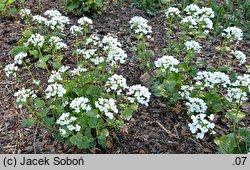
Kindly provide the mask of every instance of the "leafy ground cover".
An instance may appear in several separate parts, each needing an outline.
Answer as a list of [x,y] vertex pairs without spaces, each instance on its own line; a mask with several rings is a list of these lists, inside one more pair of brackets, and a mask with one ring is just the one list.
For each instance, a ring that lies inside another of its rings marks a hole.
[[[2,38],[1,39],[1,85],[1,115],[0,126],[2,130],[0,140],[2,145],[0,152],[5,153],[217,153],[218,149],[211,136],[205,136],[202,140],[198,139],[190,132],[188,124],[190,119],[187,113],[187,109],[181,102],[174,105],[169,105],[164,98],[160,98],[152,96],[148,107],[139,106],[138,110],[119,132],[111,130],[109,133],[110,136],[107,143],[108,149],[103,149],[99,147],[87,150],[80,150],[75,147],[69,147],[65,143],[56,141],[56,136],[50,133],[40,125],[36,124],[28,128],[21,127],[22,121],[30,115],[20,113],[21,110],[16,108],[14,104],[15,99],[12,95],[23,87],[7,78],[3,70],[7,64],[13,62],[13,57],[10,52],[22,35],[22,31],[28,27],[20,17],[14,16],[12,17],[2,17],[0,26]],[[147,41],[148,43],[147,48],[152,50],[154,54],[150,59],[152,62],[166,54],[162,49],[168,49],[169,40],[165,30],[167,27],[164,14],[160,14],[155,16],[151,16],[138,9],[131,7],[126,3],[121,6],[113,5],[109,6],[105,12],[99,15],[94,20],[93,28],[97,34],[104,35],[111,34],[117,36],[128,56],[128,60],[126,64],[121,66],[116,73],[124,76],[130,85],[135,84],[142,84],[147,86],[150,81],[141,66],[139,66],[144,64],[134,57],[138,51],[132,49],[138,45],[136,43],[138,38],[131,33],[129,22],[132,17],[137,16],[141,16],[149,20],[148,24],[152,26],[152,33]],[[207,61],[207,64],[218,67],[218,59],[213,57],[216,53],[216,47],[220,45],[221,40],[209,36],[208,40],[200,42],[205,49],[200,53],[200,57]],[[219,136],[230,133],[234,125],[225,116],[218,114],[215,119],[215,123],[216,131]],[[63,11],[64,7],[60,2],[42,1],[40,14],[51,8]],[[246,127],[249,123],[249,103],[244,103],[241,108],[246,114],[246,118],[240,124],[241,127]],[[248,46],[249,44],[249,39],[244,39],[240,44],[240,49],[248,56],[249,52]],[[239,72],[243,73],[247,72],[246,67],[238,66],[238,63],[234,63],[233,68]],[[35,69],[31,71],[38,77],[42,79],[46,79],[42,71]],[[76,59],[66,58],[63,64],[74,65]],[[25,6],[33,11],[37,11],[31,2],[27,1]],[[70,18],[76,23],[79,17],[75,17],[70,14]],[[26,74],[23,74],[22,80],[26,82],[29,78]],[[65,42],[73,45],[74,41],[69,38]],[[232,60],[231,56],[227,56],[222,60]],[[70,50],[66,50],[66,55],[70,55]],[[246,65],[250,64],[247,58]]]

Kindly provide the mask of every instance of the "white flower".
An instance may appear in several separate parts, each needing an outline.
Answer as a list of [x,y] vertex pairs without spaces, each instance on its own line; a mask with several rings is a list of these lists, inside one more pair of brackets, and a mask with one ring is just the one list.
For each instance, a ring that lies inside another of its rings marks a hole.
[[230,41],[234,40],[234,39],[238,41],[241,41],[243,38],[243,33],[241,29],[234,26],[235,27],[229,27],[223,30],[224,32],[223,31],[222,36],[228,39],[230,39]]
[[247,87],[248,88],[248,92],[250,92],[250,75],[249,74],[245,74],[242,76],[237,76],[237,80],[231,84],[232,86],[237,87],[244,86],[242,87]]
[[62,115],[57,119],[56,124],[63,125],[61,126],[65,125],[68,125],[77,120],[77,118],[73,116],[71,117],[70,118],[70,113],[68,112],[64,113],[62,113]]
[[155,60],[155,65],[156,67],[161,69],[164,73],[168,68],[169,70],[169,71],[173,72],[177,72],[175,73],[179,72],[179,69],[174,67],[177,66],[180,62],[172,56],[164,56],[160,58],[156,61]]
[[58,70],[59,73],[64,73],[71,67],[67,66],[63,66],[65,65],[61,66]]
[[14,58],[14,63],[17,64],[21,65],[22,63],[22,59],[26,57],[27,57],[27,53],[26,53],[21,52],[17,54]]
[[129,98],[128,96],[129,103],[130,102],[132,103],[137,102],[141,104],[145,104],[143,105],[148,106],[148,103],[150,100],[151,93],[149,92],[148,88],[145,87],[140,85],[134,85],[128,88],[127,96],[128,94]]
[[114,114],[117,114],[118,112],[118,110],[114,99],[111,98],[107,99],[99,98],[98,101],[95,102],[95,107],[105,114],[109,119],[113,119],[114,118]]
[[184,10],[188,15],[194,15],[195,16],[201,13],[201,9],[199,8],[200,7],[195,4],[191,4],[187,6]]
[[230,84],[231,84],[229,77],[229,76],[224,73],[220,72],[213,72],[201,71],[203,72],[198,72],[196,77],[193,79],[197,80],[196,85],[203,85],[205,87],[214,88],[215,85],[223,85],[221,86],[226,87]]
[[190,95],[194,88],[193,86],[186,85],[182,85],[184,86],[181,86],[181,91],[180,89],[179,93],[181,96],[182,97],[187,99],[191,96]]
[[56,29],[58,29],[62,31],[64,30],[66,24],[69,24],[69,18],[64,16],[62,16],[62,15],[59,11],[55,10],[48,10],[43,14],[46,16],[48,16],[49,20],[48,20],[44,23],[53,30]]
[[114,74],[113,76],[109,77],[107,83],[106,81],[105,87],[107,88],[106,90],[107,92],[114,91],[119,95],[121,95],[122,91],[128,88],[126,81],[126,79],[121,75]]
[[112,66],[118,64],[116,63],[124,64],[126,60],[127,56],[127,55],[124,50],[121,49],[121,44],[118,40],[117,38],[113,38],[112,36],[105,36],[102,41],[103,45],[104,43],[104,47],[103,49],[108,52],[107,62],[111,64]]
[[87,25],[92,25],[93,23],[93,22],[90,18],[86,17],[83,17],[78,20],[78,24],[82,26]]
[[209,30],[213,29],[213,21],[212,23],[211,19],[207,18],[205,18],[200,21],[202,22],[203,20],[204,24],[203,26],[202,24],[202,28],[207,29],[211,29]]
[[66,130],[61,128],[59,128],[59,130],[61,134],[61,135],[65,135],[66,134]]
[[192,16],[186,16],[188,17],[184,17],[181,21],[182,24],[184,25],[188,25],[190,29],[195,28],[197,28],[198,22],[197,18],[195,18]]
[[[22,102],[20,103],[25,103],[29,97],[35,98],[37,97],[33,90],[29,89],[22,88],[22,89],[18,91],[13,95],[16,97],[16,101],[17,103]],[[20,104],[18,106],[19,108],[23,108],[21,107],[24,105]]]
[[62,81],[62,78],[60,72],[52,71],[50,76],[48,80],[48,83],[53,83],[56,81],[54,80]]
[[97,50],[95,49],[90,49],[86,50],[86,51],[81,49],[77,49],[77,54],[80,55],[84,56],[85,59],[89,59],[94,56]]
[[10,64],[9,64],[5,66],[4,70],[6,74],[7,77],[11,77],[9,76],[13,75],[13,77],[16,77],[16,72],[18,69],[18,67],[14,65],[16,64],[14,63]]
[[80,67],[82,66],[78,66],[78,67],[72,70],[71,73],[73,76],[78,75],[76,76],[80,76],[80,73],[85,72],[88,70],[85,68]]
[[29,9],[23,8],[25,9],[21,9],[19,13],[21,16],[23,18],[27,16],[31,15],[31,11]]
[[76,113],[80,113],[80,109],[82,109],[84,111],[90,111],[92,109],[91,106],[87,104],[89,101],[89,99],[84,97],[77,97],[79,98],[75,98],[70,104],[70,106]]
[[32,17],[32,20],[35,21],[40,24],[44,24],[49,21],[46,19],[46,18],[39,15],[36,15]]
[[73,26],[70,27],[70,30],[71,34],[76,35],[80,33],[81,35],[82,31],[82,28],[78,26],[73,25]]
[[191,41],[186,41],[184,44],[187,51],[191,50],[196,52],[199,53],[201,48],[201,47],[198,42],[197,42],[193,40],[189,40]]
[[186,104],[188,107],[188,112],[195,113],[205,113],[207,109],[206,103],[201,99],[197,98],[193,98],[189,97],[188,99],[188,103],[187,101]]
[[239,60],[239,66],[240,66],[245,63],[246,63],[246,55],[242,52],[238,50],[234,50],[236,51],[232,51],[233,54],[236,58],[237,59]]
[[229,88],[227,92],[227,96],[225,98],[230,102],[234,102],[238,103],[241,102],[241,103],[248,100],[246,92],[244,92],[239,88]]
[[210,134],[215,134],[215,131],[213,130],[215,126],[215,124],[210,121],[214,120],[210,118],[212,117],[213,119],[214,115],[212,115],[212,114],[208,116],[205,114],[200,114],[196,115],[193,115],[191,116],[192,122],[188,124],[189,127],[191,132],[194,134],[195,133],[197,133],[196,136],[197,139],[203,139],[206,132],[210,131]]
[[40,80],[36,80],[34,79],[32,83],[36,85],[38,85],[42,82]]
[[25,46],[27,46],[31,45],[35,47],[40,46],[38,47],[42,47],[44,43],[45,40],[43,36],[37,33],[36,34],[32,34],[31,36],[25,44]]
[[132,18],[131,18],[130,22],[129,20],[130,28],[134,30],[136,34],[142,34],[146,35],[152,33],[152,29],[151,26],[150,26],[146,23],[148,23],[148,19],[147,21],[145,18],[137,16],[136,16]]
[[214,10],[213,12],[212,8],[202,7],[200,11],[200,13],[201,13],[203,18],[214,18],[215,14],[214,16]]
[[104,62],[104,58],[102,57],[97,57],[89,59],[95,64],[93,65],[98,65]]
[[80,126],[77,124],[76,123],[75,130],[76,132],[80,131],[81,127],[82,126]]
[[48,86],[45,91],[46,93],[46,97],[47,99],[55,96],[62,97],[65,93],[66,95],[66,89],[64,89],[64,87],[60,84],[55,83],[55,84],[48,85]]
[[48,42],[54,46],[56,50],[57,49],[58,50],[63,49],[67,49],[67,45],[61,41],[64,41],[60,38],[56,36],[52,36]]
[[56,17],[60,17],[61,15],[61,13],[57,10],[52,9],[50,10],[45,11],[44,15],[50,17],[51,18]]
[[95,46],[96,46],[101,43],[100,41],[100,37],[98,35],[92,34],[91,36],[87,38],[86,43],[86,45],[93,44]]
[[173,7],[169,7],[167,11],[166,10],[165,14],[167,18],[175,16],[179,16],[180,12],[178,8]]

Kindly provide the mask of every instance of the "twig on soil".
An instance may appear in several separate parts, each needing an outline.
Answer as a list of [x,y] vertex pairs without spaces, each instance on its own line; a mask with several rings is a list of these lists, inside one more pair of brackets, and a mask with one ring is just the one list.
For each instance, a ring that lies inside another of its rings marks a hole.
[[34,133],[33,144],[34,150],[34,154],[36,154],[36,138],[37,130],[39,125],[37,123],[36,128]]
[[157,121],[154,121],[169,135],[170,136],[176,137],[178,136],[172,133],[172,132],[168,130],[161,124]]

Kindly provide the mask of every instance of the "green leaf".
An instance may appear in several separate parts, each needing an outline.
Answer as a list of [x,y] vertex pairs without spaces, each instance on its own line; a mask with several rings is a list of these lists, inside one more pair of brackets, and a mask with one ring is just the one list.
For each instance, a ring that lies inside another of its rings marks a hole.
[[174,91],[176,86],[176,82],[171,80],[164,80],[163,84],[164,88],[170,92]]
[[104,148],[106,148],[107,144],[106,146],[107,137],[109,136],[109,131],[106,129],[102,129],[102,130],[99,136],[98,137],[98,143]]
[[14,47],[11,51],[11,54],[14,56],[20,53],[20,52],[24,52],[24,54],[27,50],[27,48],[22,46],[18,46]]
[[44,124],[49,127],[53,127],[55,123],[55,119],[52,117],[45,117],[43,120]]
[[136,105],[129,105],[129,106],[125,108],[122,114],[123,118],[126,118],[124,119],[129,120],[132,116],[133,113],[137,110],[138,106]]
[[51,109],[47,108],[46,109],[42,109],[37,113],[42,117],[46,117],[46,116],[50,110]]
[[77,148],[81,149],[85,149],[89,148],[89,144],[90,142],[86,136],[83,136],[79,131],[78,133],[70,138],[70,142],[75,145],[77,146]]
[[230,134],[222,136],[221,138],[213,140],[215,141],[213,142],[217,143],[215,144],[219,146],[219,151],[222,153],[231,154],[235,153],[237,149],[237,145],[235,140],[234,135],[235,134],[231,133]]
[[98,114],[98,110],[94,109],[89,110],[91,111],[86,112],[86,115],[89,117],[96,117]]
[[24,127],[29,127],[34,123],[34,119],[31,117],[27,117],[29,118],[25,119],[21,122],[21,126]]
[[44,56],[44,57],[39,59],[37,66],[40,68],[46,69],[47,64],[45,63],[51,58],[48,56]]
[[232,120],[235,121],[237,122],[235,123],[237,123],[243,119],[245,118],[245,113],[235,110],[229,110],[226,114],[226,116],[227,118]]
[[98,118],[94,117],[90,117],[92,118],[89,118],[88,124],[90,128],[96,128],[98,122]]
[[7,1],[8,0],[0,0],[0,4],[5,4]]
[[16,1],[14,0],[7,0],[6,6],[7,4],[8,6],[14,3]]
[[39,58],[39,51],[37,50],[29,50],[29,54],[32,56],[34,56],[34,58]]
[[27,38],[31,37],[31,36],[33,33],[34,32],[30,29],[26,29],[22,34],[23,36]]
[[43,100],[36,98],[34,102],[34,105],[39,108],[41,108],[45,106],[45,102]]

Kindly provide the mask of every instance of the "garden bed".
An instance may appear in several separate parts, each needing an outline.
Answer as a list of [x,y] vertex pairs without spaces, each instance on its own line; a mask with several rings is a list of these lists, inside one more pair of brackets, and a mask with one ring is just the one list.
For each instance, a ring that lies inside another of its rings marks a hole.
[[[206,136],[201,140],[196,138],[190,131],[188,126],[189,120],[185,107],[181,102],[172,107],[168,106],[163,99],[152,96],[148,107],[140,106],[138,111],[134,114],[130,121],[126,122],[124,128],[119,132],[111,131],[107,149],[103,149],[99,147],[94,149],[80,150],[75,147],[69,147],[62,142],[57,142],[54,135],[50,133],[40,125],[36,124],[28,128],[24,128],[20,126],[21,122],[27,115],[20,113],[20,110],[16,108],[14,102],[16,98],[12,95],[20,88],[16,82],[6,77],[3,70],[6,64],[14,60],[10,52],[21,36],[22,32],[26,27],[20,17],[14,16],[12,17],[1,17],[0,28],[0,33],[1,37],[0,42],[0,97],[0,153],[109,153],[113,154],[122,153],[137,153],[141,154],[156,153],[217,153],[217,147],[212,138]],[[107,8],[105,12],[93,18],[94,32],[103,35],[110,33],[117,36],[128,56],[127,63],[118,69],[117,74],[123,75],[127,80],[129,85],[145,83],[141,76],[146,72],[139,68],[138,63],[134,61],[135,52],[130,49],[137,45],[135,44],[137,39],[130,34],[128,21],[135,16],[141,16],[148,19],[152,29],[153,34],[149,40],[149,48],[154,51],[154,57],[150,60],[154,61],[163,55],[162,49],[167,47],[167,36],[165,32],[164,14],[160,14],[156,16],[150,16],[138,9],[130,7],[127,3],[120,6],[113,4]],[[206,58],[209,64],[216,66],[217,62],[212,58],[215,47],[220,41],[208,36],[208,40],[201,43],[206,47],[199,56]],[[232,124],[225,117],[218,115],[215,121],[216,127],[220,135],[227,134]],[[52,1],[44,0],[42,4],[41,12],[50,9],[56,9],[63,12],[63,5],[57,1]],[[243,108],[246,112],[247,116],[243,123],[246,127],[250,123],[249,110],[249,105],[245,104]],[[241,45],[241,49],[248,57],[249,53],[249,41],[244,41]],[[25,2],[25,7],[33,11],[37,11],[33,4],[32,0]],[[74,59],[67,58],[63,62],[67,65],[74,65]],[[246,72],[245,68],[235,65],[236,69],[243,73]],[[80,18],[68,14],[73,22]],[[39,70],[36,70],[36,75],[40,75]],[[66,43],[71,45],[71,42]],[[249,65],[249,58],[247,61]]]

